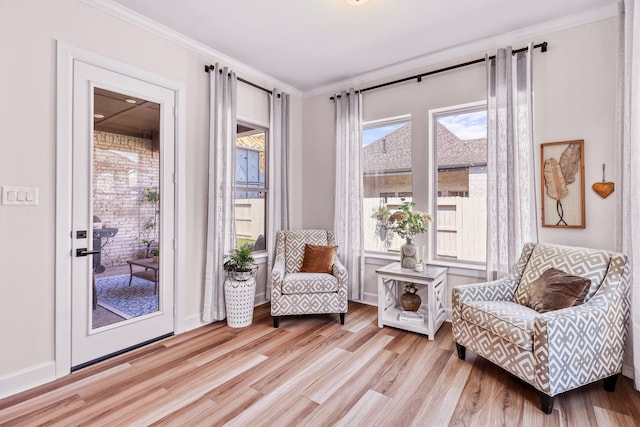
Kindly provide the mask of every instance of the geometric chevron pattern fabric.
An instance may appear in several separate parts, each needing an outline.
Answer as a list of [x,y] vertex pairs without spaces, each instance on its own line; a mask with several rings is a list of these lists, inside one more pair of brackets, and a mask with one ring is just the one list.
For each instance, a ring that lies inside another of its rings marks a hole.
[[276,316],[308,314],[346,313],[348,305],[348,277],[346,268],[342,265],[339,259],[335,256],[332,274],[318,273],[299,273],[303,261],[305,244],[310,244],[328,246],[335,246],[335,240],[333,232],[328,230],[281,230],[276,233],[276,251],[274,264],[271,275],[272,282],[271,315]]
[[533,251],[530,261],[526,266],[516,292],[516,301],[522,304],[526,304],[528,287],[546,271],[551,268],[557,269],[569,274],[586,278],[591,280],[591,285],[584,301],[588,301],[595,293],[602,282],[608,266],[610,257],[608,251],[591,249],[580,249],[563,246],[543,246],[538,245]]
[[329,240],[334,241],[333,232],[328,232],[325,230],[299,230],[295,231],[288,231],[282,233],[285,254],[286,268],[286,273],[292,273],[299,272],[303,262],[306,244],[321,245],[325,246],[334,245],[333,243],[329,244]]
[[461,303],[461,310],[462,318],[511,342],[525,350],[531,351],[533,347],[533,340],[534,322],[539,313],[531,308],[509,301],[469,301]]
[[282,282],[282,293],[285,294],[310,293],[315,293],[338,292],[338,281],[334,276],[322,273],[308,273],[292,273],[286,274]]
[[[522,254],[514,272],[504,278],[488,283],[456,286],[452,294],[452,331],[455,342],[504,368],[550,397],[586,384],[618,374],[621,370],[630,314],[629,303],[629,266],[626,255],[599,250],[544,244],[528,244],[524,246]],[[516,307],[528,285],[549,268],[556,268],[571,274],[589,278],[592,283],[587,300],[582,305],[543,313],[520,310]]]

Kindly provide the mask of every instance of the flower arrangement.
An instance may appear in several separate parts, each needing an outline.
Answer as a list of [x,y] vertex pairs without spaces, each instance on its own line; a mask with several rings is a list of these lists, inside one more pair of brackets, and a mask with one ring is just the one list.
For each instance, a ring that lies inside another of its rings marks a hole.
[[391,214],[384,203],[381,203],[378,208],[374,208],[370,218],[376,219],[375,230],[379,238],[383,243],[386,250],[388,234],[387,231],[388,220]]
[[377,209],[373,209],[373,211],[370,218],[374,218],[379,223],[386,224],[386,223],[389,218],[391,214],[391,213],[384,204],[380,204],[380,205]]
[[417,293],[417,288],[415,283],[406,282],[404,285],[404,290],[407,294],[408,293],[414,294]]
[[433,217],[429,214],[418,210],[414,210],[415,204],[413,201],[409,202],[402,199],[403,203],[399,208],[399,210],[390,215],[387,222],[387,228],[397,234],[402,238],[407,239],[412,239],[415,235],[426,232],[428,227],[428,223],[433,221]]

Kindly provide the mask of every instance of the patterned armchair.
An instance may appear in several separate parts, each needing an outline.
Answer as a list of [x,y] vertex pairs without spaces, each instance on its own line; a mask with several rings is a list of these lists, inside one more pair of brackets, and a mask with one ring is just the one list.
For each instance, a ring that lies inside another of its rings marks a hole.
[[275,261],[271,276],[272,283],[271,298],[271,314],[273,318],[274,327],[278,328],[280,316],[291,315],[340,313],[340,323],[344,325],[348,304],[347,271],[336,255],[333,266],[333,274],[300,272],[305,252],[305,244],[328,246],[335,246],[335,241],[333,231],[321,230],[282,230],[277,232]]
[[[452,330],[459,358],[464,360],[466,347],[535,387],[541,394],[541,409],[548,414],[552,412],[554,395],[603,379],[606,391],[613,391],[622,365],[630,311],[628,298],[629,282],[629,265],[625,255],[599,250],[552,245],[526,243],[513,273],[502,279],[481,284],[459,286],[453,289],[452,304]],[[583,304],[562,309],[540,313],[524,305],[528,287],[550,267],[591,280]]]

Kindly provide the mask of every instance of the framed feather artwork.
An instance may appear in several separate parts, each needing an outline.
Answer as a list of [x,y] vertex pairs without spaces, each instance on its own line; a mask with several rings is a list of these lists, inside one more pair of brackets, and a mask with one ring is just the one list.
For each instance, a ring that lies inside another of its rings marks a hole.
[[584,140],[569,141],[546,143],[541,144],[541,163],[542,227],[571,228],[585,228],[586,224],[585,217],[585,188],[584,165]]

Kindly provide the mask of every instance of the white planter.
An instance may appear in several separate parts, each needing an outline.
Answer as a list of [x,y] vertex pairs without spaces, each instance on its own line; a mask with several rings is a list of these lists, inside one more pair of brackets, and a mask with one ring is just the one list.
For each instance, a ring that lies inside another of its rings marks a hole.
[[256,282],[252,276],[246,280],[236,280],[229,276],[224,283],[227,322],[228,326],[235,328],[245,327],[251,325],[253,318]]

